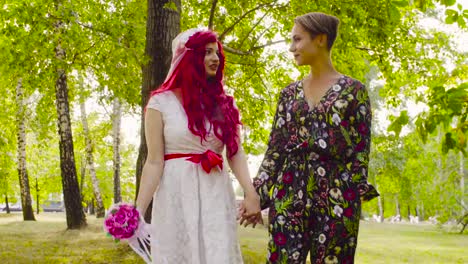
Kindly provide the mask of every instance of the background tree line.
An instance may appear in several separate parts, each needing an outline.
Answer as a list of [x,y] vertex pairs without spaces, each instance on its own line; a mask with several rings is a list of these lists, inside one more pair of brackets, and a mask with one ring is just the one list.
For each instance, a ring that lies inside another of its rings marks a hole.
[[[295,69],[286,49],[277,47],[288,43],[294,17],[312,11],[320,11],[336,15],[341,19],[340,33],[332,57],[339,71],[364,81],[370,90],[375,111],[393,113],[388,131],[379,115],[374,115],[373,142],[370,178],[382,194],[381,198],[365,207],[366,214],[378,214],[382,217],[398,214],[424,217],[438,215],[445,219],[459,218],[466,213],[465,197],[467,114],[467,50],[457,46],[453,35],[443,30],[422,25],[426,19],[438,20],[441,27],[450,24],[455,32],[466,34],[467,10],[453,0],[431,1],[332,1],[264,0],[260,1],[136,0],[68,1],[62,0],[2,1],[0,13],[0,57],[3,62],[0,66],[0,192],[5,200],[21,198],[24,220],[34,220],[32,200],[40,201],[55,193],[64,193],[68,228],[79,228],[87,224],[83,206],[94,204],[97,216],[102,216],[105,208],[113,202],[133,200],[146,154],[143,123],[140,128],[141,144],[138,149],[121,140],[120,123],[123,114],[136,114],[142,116],[150,92],[164,80],[171,59],[171,40],[181,31],[194,27],[208,27],[218,32],[226,53],[226,88],[236,97],[244,125],[244,148],[251,154],[260,154],[264,151],[278,91],[306,73],[307,69]],[[406,109],[416,103],[424,105],[424,111],[411,115]],[[90,105],[98,105],[104,110],[88,111]],[[402,129],[409,132],[400,137]]]

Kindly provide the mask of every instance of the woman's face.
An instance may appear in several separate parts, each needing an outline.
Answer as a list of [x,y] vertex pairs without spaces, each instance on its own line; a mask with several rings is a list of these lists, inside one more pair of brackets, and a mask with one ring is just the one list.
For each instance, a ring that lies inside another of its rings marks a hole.
[[314,61],[321,50],[319,45],[321,45],[319,36],[312,38],[310,33],[305,30],[300,24],[295,24],[292,30],[291,35],[291,43],[289,51],[293,53],[295,61],[296,61],[297,65],[311,65]]
[[220,61],[219,59],[218,52],[218,46],[216,42],[212,42],[214,43],[208,43],[205,48],[205,59],[204,57],[205,70],[207,78],[214,77],[216,76],[216,73],[218,69]]

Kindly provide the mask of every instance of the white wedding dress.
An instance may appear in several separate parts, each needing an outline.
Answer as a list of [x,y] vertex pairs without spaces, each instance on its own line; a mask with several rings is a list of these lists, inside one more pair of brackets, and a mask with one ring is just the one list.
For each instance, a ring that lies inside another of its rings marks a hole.
[[[153,263],[162,264],[236,264],[243,263],[237,236],[237,230],[235,198],[231,181],[226,170],[227,162],[224,162],[222,171],[217,167],[213,168],[210,173],[206,173],[200,164],[194,163],[183,158],[165,160],[164,172],[159,187],[154,196],[151,227],[151,250]],[[203,153],[209,149],[217,153],[222,153],[224,145],[212,132],[202,144],[199,137],[192,134],[188,128],[187,117],[183,107],[171,90],[156,95],[151,98],[147,107],[161,111],[163,119],[164,129],[165,154],[182,153]]]

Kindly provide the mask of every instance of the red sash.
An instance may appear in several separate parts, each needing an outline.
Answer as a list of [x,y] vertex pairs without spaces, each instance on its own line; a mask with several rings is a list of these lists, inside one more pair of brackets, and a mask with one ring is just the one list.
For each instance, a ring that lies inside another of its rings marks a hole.
[[164,156],[164,159],[167,160],[181,158],[187,158],[186,160],[190,161],[194,163],[201,164],[202,167],[205,172],[210,173],[211,169],[217,166],[222,170],[223,168],[223,160],[221,155],[214,152],[210,150],[208,150],[205,152],[200,154],[186,153],[178,153],[168,154]]

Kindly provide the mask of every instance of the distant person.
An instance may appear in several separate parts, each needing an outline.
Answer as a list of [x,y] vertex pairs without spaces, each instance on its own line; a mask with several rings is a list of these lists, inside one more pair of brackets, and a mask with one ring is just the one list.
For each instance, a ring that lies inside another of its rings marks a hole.
[[254,188],[250,176],[245,155],[240,140],[240,125],[239,114],[232,97],[225,94],[222,81],[225,62],[222,46],[213,32],[202,30],[189,30],[182,33],[174,39],[172,65],[165,81],[160,88],[153,93],[148,103],[145,118],[146,137],[148,149],[148,156],[143,169],[139,193],[136,203],[139,212],[144,212],[153,198],[151,245],[153,263],[163,264],[234,264],[243,263],[237,235],[236,207],[234,191],[221,154],[226,146],[227,161],[246,194],[243,204],[246,209],[246,215],[252,218],[254,223],[261,222],[259,197]]
[[[269,208],[269,226],[270,240],[268,246],[268,263],[305,263],[308,253],[312,263],[353,263],[356,249],[361,208],[361,201],[366,201],[378,196],[377,191],[367,181],[369,150],[371,143],[371,109],[367,90],[361,82],[336,71],[331,60],[332,47],[337,36],[339,21],[336,17],[321,13],[314,12],[297,17],[291,34],[292,40],[290,49],[298,66],[310,66],[310,73],[304,78],[288,85],[280,94],[266,153],[258,173],[253,183],[260,196],[262,209]],[[247,213],[240,222],[252,223],[256,220]]]

